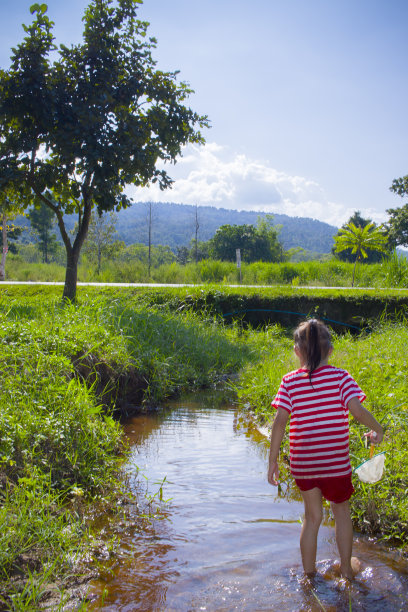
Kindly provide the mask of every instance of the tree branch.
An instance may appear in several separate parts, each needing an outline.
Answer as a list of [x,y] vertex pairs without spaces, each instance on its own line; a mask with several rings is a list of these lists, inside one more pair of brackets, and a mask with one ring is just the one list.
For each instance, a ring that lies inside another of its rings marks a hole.
[[42,193],[37,190],[32,186],[33,190],[37,197],[55,213],[57,217],[57,220],[62,239],[66,248],[67,252],[70,252],[73,248],[63,220],[63,215],[58,205],[56,205]]

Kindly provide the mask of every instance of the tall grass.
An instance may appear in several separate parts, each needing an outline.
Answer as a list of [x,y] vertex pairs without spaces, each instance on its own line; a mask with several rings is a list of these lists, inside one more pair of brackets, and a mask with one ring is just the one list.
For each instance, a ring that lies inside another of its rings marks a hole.
[[[173,262],[152,267],[149,276],[147,263],[137,259],[122,261],[115,259],[103,262],[100,273],[84,258],[78,269],[78,279],[83,282],[91,281],[104,282],[145,282],[189,284],[206,283],[221,283],[236,284],[240,281],[238,271],[234,263],[209,260],[183,265]],[[318,261],[272,263],[258,262],[249,264],[242,263],[242,284],[267,285],[290,285],[347,287],[352,285],[353,264],[332,259],[324,262]],[[404,256],[394,253],[391,257],[378,264],[359,264],[356,271],[355,287],[408,287],[408,261]],[[50,264],[28,263],[24,262],[21,257],[10,255],[7,261],[7,275],[9,280],[32,281],[63,281],[65,274],[64,266],[54,263]]]

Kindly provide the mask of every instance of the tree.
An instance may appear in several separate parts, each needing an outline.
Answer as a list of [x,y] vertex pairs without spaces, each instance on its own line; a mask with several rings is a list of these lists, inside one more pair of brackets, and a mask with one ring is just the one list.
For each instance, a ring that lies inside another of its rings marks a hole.
[[55,225],[55,216],[52,210],[40,200],[36,206],[32,207],[29,211],[28,216],[32,227],[35,231],[39,238],[38,247],[42,254],[43,259],[43,263],[49,263],[49,255],[55,253],[58,245],[55,234],[52,230]]
[[112,256],[115,243],[114,239],[117,233],[116,228],[117,218],[116,214],[112,212],[100,215],[94,211],[92,212],[87,238],[84,245],[84,250],[86,254],[96,261],[97,265],[97,274],[99,275],[101,267],[102,256],[108,257]]
[[245,259],[249,261],[251,250],[251,244],[254,241],[255,229],[254,225],[232,225],[226,224],[219,227],[210,242],[210,253],[213,258],[228,261],[235,261],[236,255],[236,249],[240,248],[242,253],[245,253]]
[[346,249],[350,249],[355,256],[355,261],[353,269],[352,286],[354,286],[355,272],[357,263],[361,257],[367,258],[369,249],[381,252],[387,252],[387,237],[381,227],[376,227],[373,222],[363,227],[357,226],[351,222],[344,228],[340,229],[335,239],[335,252],[340,252]]
[[[26,38],[13,51],[11,68],[0,71],[0,186],[12,185],[21,190],[27,208],[36,196],[55,213],[67,256],[64,299],[74,301],[76,293],[78,259],[88,231],[92,211],[95,207],[99,213],[115,210],[129,206],[131,202],[124,191],[127,185],[145,186],[156,181],[163,190],[171,186],[172,180],[165,170],[156,168],[158,163],[174,163],[184,144],[205,142],[198,128],[208,127],[207,117],[200,116],[183,104],[192,90],[183,82],[177,82],[177,72],[158,71],[151,53],[157,42],[154,38],[147,38],[148,23],[136,20],[136,9],[141,0],[92,0],[85,12],[83,40],[80,45],[55,47],[52,32],[53,24],[46,15],[46,4],[34,4],[30,11],[35,15],[32,25],[24,27]],[[72,237],[65,226],[64,214],[77,214],[77,233]]]
[[187,246],[182,246],[180,247],[176,247],[176,261],[181,265],[186,265],[190,260],[190,252]]
[[[408,204],[406,204],[401,207],[394,209],[389,209],[386,211],[390,216],[387,225],[388,225],[390,238],[395,245],[408,246]],[[407,196],[408,194],[408,175],[401,178],[395,179],[392,184],[390,190],[402,197]]]
[[[370,224],[377,228],[377,225],[370,219],[363,218],[360,211],[357,209],[339,231],[337,235],[339,235],[342,230],[347,229],[349,223],[353,223],[355,226],[363,228]],[[340,260],[352,263],[356,262],[357,255],[353,253],[351,248],[347,248],[340,252],[336,251],[335,244],[332,249],[332,253]],[[383,255],[379,252],[371,249],[367,249],[367,263],[373,263],[381,261]]]
[[264,261],[268,261],[275,262],[283,260],[283,248],[278,238],[278,236],[282,226],[275,226],[273,223],[273,215],[268,214],[263,217],[258,216],[256,229],[257,243],[260,256],[256,259],[261,259]]
[[280,261],[282,253],[282,247],[278,240],[278,234],[279,228],[272,226],[273,217],[268,214],[266,218],[258,218],[257,226],[244,224],[245,225],[222,225],[216,232],[214,236],[210,241],[210,253],[214,258],[229,261],[235,261],[236,255],[236,249],[241,248],[242,259],[248,263],[261,260],[264,261]]

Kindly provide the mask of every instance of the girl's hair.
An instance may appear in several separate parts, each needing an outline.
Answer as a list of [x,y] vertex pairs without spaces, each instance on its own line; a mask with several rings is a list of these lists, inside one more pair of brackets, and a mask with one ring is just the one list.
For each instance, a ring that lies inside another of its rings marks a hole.
[[317,368],[322,359],[326,357],[329,352],[331,345],[331,335],[329,329],[319,320],[315,319],[311,319],[301,323],[294,332],[294,340],[297,347],[305,360],[305,364],[309,371],[309,379],[311,383],[313,373]]

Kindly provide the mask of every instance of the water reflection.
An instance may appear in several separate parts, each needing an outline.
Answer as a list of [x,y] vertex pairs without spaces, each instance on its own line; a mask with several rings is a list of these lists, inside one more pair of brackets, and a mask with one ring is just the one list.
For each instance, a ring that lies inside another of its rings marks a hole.
[[349,610],[351,600],[353,610],[404,610],[408,595],[407,566],[396,554],[358,538],[353,552],[363,560],[362,572],[350,589],[331,572],[336,553],[334,534],[328,515],[319,540],[320,575],[313,585],[303,583],[299,547],[300,522],[302,503],[285,494],[279,495],[266,481],[267,444],[231,407],[217,408],[206,397],[207,405],[202,405],[195,400],[178,403],[163,412],[135,417],[125,427],[133,451],[128,467],[130,488],[139,492],[148,478],[148,495],[154,495],[164,477],[163,495],[171,499],[161,510],[163,519],[139,524],[139,528],[122,532],[120,550],[114,566],[92,587],[93,609],[130,611],[137,610],[278,610],[282,612],[296,610]]

